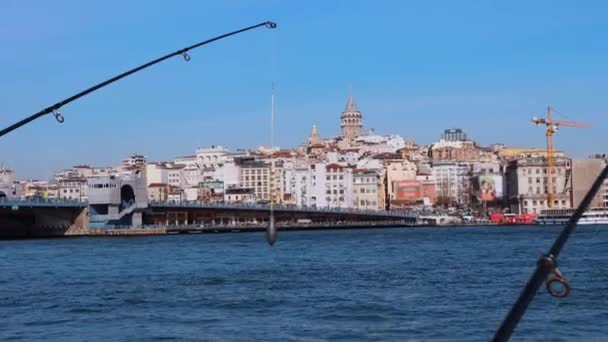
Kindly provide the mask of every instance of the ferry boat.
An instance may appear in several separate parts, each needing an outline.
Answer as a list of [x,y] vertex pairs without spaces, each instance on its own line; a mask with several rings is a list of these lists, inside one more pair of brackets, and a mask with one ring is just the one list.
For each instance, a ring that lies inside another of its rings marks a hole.
[[[535,222],[537,225],[565,225],[574,213],[576,209],[545,209],[547,210],[542,210]],[[591,208],[584,212],[583,215],[578,222],[578,225],[608,225],[608,208]]]

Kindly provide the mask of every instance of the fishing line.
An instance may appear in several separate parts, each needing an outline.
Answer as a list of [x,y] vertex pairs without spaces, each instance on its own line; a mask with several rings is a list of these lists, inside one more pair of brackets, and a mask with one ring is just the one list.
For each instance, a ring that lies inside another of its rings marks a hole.
[[270,197],[269,210],[269,220],[266,232],[266,239],[270,246],[273,246],[277,239],[277,228],[275,225],[274,209],[275,191],[275,171],[274,148],[274,127],[276,103],[275,102],[275,81],[276,77],[275,73],[276,55],[276,31],[272,33],[271,50],[271,57],[270,55],[271,65],[270,69],[271,75],[271,102],[270,125],[270,162],[269,193]]

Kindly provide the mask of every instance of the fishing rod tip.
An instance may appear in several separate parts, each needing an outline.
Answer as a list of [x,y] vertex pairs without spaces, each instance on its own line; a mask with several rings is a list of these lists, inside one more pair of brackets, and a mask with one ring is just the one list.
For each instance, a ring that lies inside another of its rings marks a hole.
[[269,21],[265,23],[265,26],[270,29],[273,29],[277,27],[277,24],[275,22]]

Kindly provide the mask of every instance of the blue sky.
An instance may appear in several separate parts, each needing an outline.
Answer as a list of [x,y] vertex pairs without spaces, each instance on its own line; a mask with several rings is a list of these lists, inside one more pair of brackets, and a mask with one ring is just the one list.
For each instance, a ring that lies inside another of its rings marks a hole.
[[154,161],[192,153],[197,146],[220,144],[232,147],[256,147],[269,142],[270,83],[277,82],[277,144],[282,147],[296,146],[307,137],[314,122],[323,136],[333,136],[339,133],[339,118],[351,84],[366,125],[381,133],[398,133],[421,144],[435,141],[445,127],[460,127],[481,144],[500,142],[514,146],[545,146],[543,130],[529,122],[532,115],[541,115],[549,103],[565,115],[560,118],[592,123],[592,129],[562,129],[556,137],[556,146],[577,157],[605,151],[608,144],[608,105],[604,99],[608,84],[608,21],[604,20],[608,5],[601,1],[233,1],[218,2],[194,1],[157,2],[149,1],[48,1],[6,0],[0,1],[0,123],[3,127],[113,75],[176,49],[229,31],[268,20],[277,21],[278,30],[257,29],[192,51],[192,60],[172,59],[64,107],[65,124],[60,125],[49,115],[0,139],[0,160],[16,169],[18,177],[48,178],[53,171],[79,163],[114,165],[133,152],[143,153]]

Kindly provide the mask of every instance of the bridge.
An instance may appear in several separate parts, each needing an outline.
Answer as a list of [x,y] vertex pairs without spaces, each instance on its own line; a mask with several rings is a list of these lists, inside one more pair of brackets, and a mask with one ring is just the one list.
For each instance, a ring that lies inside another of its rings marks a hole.
[[[95,221],[89,203],[75,200],[59,200],[35,199],[25,200],[2,198],[0,202],[0,237],[75,235],[88,235],[89,228],[105,229],[120,228],[154,228],[164,227],[171,232],[213,232],[243,230],[261,230],[268,224],[270,213],[270,206],[266,204],[250,204],[173,201],[155,201],[145,202],[133,208],[129,207],[120,211],[126,216],[136,214],[141,215],[141,224],[117,224],[106,221]],[[404,226],[417,224],[417,214],[396,211],[364,210],[345,208],[323,208],[274,205],[273,209],[276,225],[282,229],[311,229],[377,226]]]
[[[253,226],[267,223],[270,215],[270,206],[263,204],[211,203],[199,202],[172,202],[168,201],[160,202],[148,202],[148,208],[144,213],[143,225],[162,225],[185,226],[191,225],[212,226]],[[404,225],[412,225],[416,223],[417,216],[410,213],[391,211],[362,210],[346,208],[321,208],[280,205],[273,205],[275,221],[278,226],[289,226],[300,225],[304,223],[311,225],[343,225],[367,222],[392,222]]]
[[11,198],[0,198],[0,238],[37,237],[59,236],[70,235],[81,235],[88,229],[87,203],[78,201],[70,200],[32,199],[23,200]]

